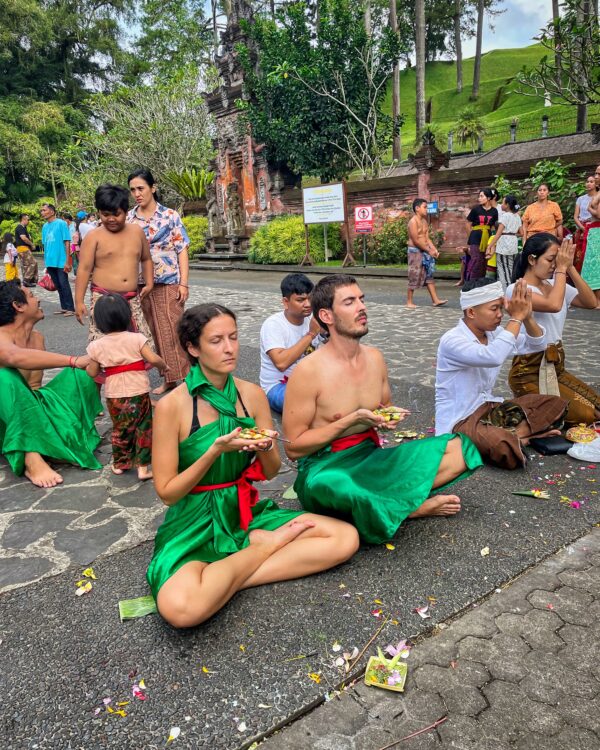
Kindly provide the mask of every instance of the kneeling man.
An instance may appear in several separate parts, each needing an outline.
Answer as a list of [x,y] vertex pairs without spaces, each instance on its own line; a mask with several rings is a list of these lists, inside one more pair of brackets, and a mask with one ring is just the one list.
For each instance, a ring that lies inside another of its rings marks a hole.
[[433,489],[440,490],[468,475],[483,463],[472,442],[465,436],[447,435],[397,445],[384,451],[380,446],[377,428],[395,428],[408,412],[398,408],[396,420],[388,422],[374,410],[391,405],[391,393],[383,355],[378,349],[360,344],[360,339],[368,333],[367,312],[362,291],[352,276],[338,274],[322,277],[312,293],[312,309],[321,326],[329,331],[330,339],[326,345],[298,364],[289,380],[283,416],[283,430],[290,442],[285,449],[289,457],[298,460],[298,476],[294,487],[305,510],[351,519],[365,542],[379,543],[393,537],[401,523],[408,517],[456,514],[461,508],[457,495],[431,495]]
[[[44,316],[40,303],[31,290],[24,290],[18,281],[0,282],[0,422],[0,453],[4,455],[16,475],[25,475],[35,486],[52,487],[63,482],[62,477],[48,465],[44,457],[64,461],[89,469],[98,469],[102,466],[93,453],[101,439],[93,422],[102,408],[96,386],[83,370],[89,362],[88,356],[71,356],[45,351],[44,337],[33,328]],[[52,379],[46,386],[41,386],[44,368],[66,368]]]
[[[501,367],[507,358],[512,357],[527,343],[527,351],[542,351],[546,349],[545,332],[534,319],[532,311],[531,291],[523,280],[517,282],[512,299],[505,304],[501,283],[483,278],[466,282],[460,296],[463,318],[457,326],[443,335],[438,348],[436,379],[436,434],[452,432],[467,435],[475,444],[485,460],[502,468],[513,469],[526,465],[526,456],[521,448],[533,437],[559,433],[567,406],[567,401],[554,396],[531,394],[507,401],[492,392]],[[509,315],[509,320],[505,328],[500,327],[504,305]]]
[[282,412],[288,379],[299,360],[314,351],[319,342],[318,335],[321,329],[317,320],[312,315],[310,296],[314,285],[303,273],[291,273],[280,282],[284,310],[270,316],[262,325],[260,333],[260,355],[261,359],[260,384],[266,394],[270,407],[278,413]]

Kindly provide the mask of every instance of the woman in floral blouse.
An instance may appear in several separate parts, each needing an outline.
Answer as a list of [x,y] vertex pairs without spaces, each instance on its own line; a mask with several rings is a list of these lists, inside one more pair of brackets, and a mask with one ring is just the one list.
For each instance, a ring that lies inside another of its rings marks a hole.
[[158,395],[174,388],[180,380],[185,378],[189,370],[189,362],[180,345],[177,333],[177,325],[183,313],[185,303],[189,295],[188,279],[189,267],[188,249],[189,238],[177,212],[158,203],[156,199],[156,185],[150,170],[138,169],[128,176],[128,186],[137,206],[128,213],[128,222],[138,224],[143,230],[149,242],[154,268],[154,288],[143,300],[142,307],[152,330],[158,353],[167,363],[168,369],[165,374],[165,383],[152,392]]

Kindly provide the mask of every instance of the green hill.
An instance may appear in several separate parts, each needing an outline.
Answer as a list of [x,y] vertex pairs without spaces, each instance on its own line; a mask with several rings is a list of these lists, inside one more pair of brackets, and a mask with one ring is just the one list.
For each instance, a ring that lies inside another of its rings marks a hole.
[[[469,102],[472,84],[474,57],[463,60],[463,93],[457,94],[456,89],[456,66],[454,62],[440,61],[426,64],[426,99],[431,101],[431,124],[444,135],[442,146],[446,145],[445,137],[456,121],[459,113],[466,106],[471,104],[484,121],[489,131],[483,146],[488,150],[509,140],[509,126],[513,118],[518,118],[518,140],[527,140],[541,135],[541,117],[545,114],[549,116],[549,135],[556,135],[573,132],[575,127],[575,107],[560,105],[545,107],[542,97],[532,97],[514,93],[514,84],[511,80],[522,68],[536,65],[545,53],[541,45],[536,44],[522,48],[490,51],[482,56],[480,94],[476,102]],[[403,157],[415,146],[415,70],[401,71],[401,113],[406,118],[402,130]],[[391,115],[391,88],[389,86],[383,110]],[[590,107],[589,116],[600,114],[600,106]],[[455,142],[454,152],[466,150]]]

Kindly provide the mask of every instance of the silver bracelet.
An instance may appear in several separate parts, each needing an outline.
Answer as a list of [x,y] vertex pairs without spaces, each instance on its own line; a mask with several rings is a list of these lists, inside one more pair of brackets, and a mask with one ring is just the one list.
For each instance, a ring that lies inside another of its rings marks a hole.
[[509,318],[508,323],[513,322],[517,323],[520,325],[524,324],[523,323],[523,321],[513,318]]

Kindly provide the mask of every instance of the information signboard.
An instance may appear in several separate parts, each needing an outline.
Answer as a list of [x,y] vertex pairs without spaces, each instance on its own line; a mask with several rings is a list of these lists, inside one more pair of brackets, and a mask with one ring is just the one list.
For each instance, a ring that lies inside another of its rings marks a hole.
[[344,187],[342,183],[333,183],[313,187],[303,188],[303,215],[305,224],[341,223],[345,222],[345,206]]

